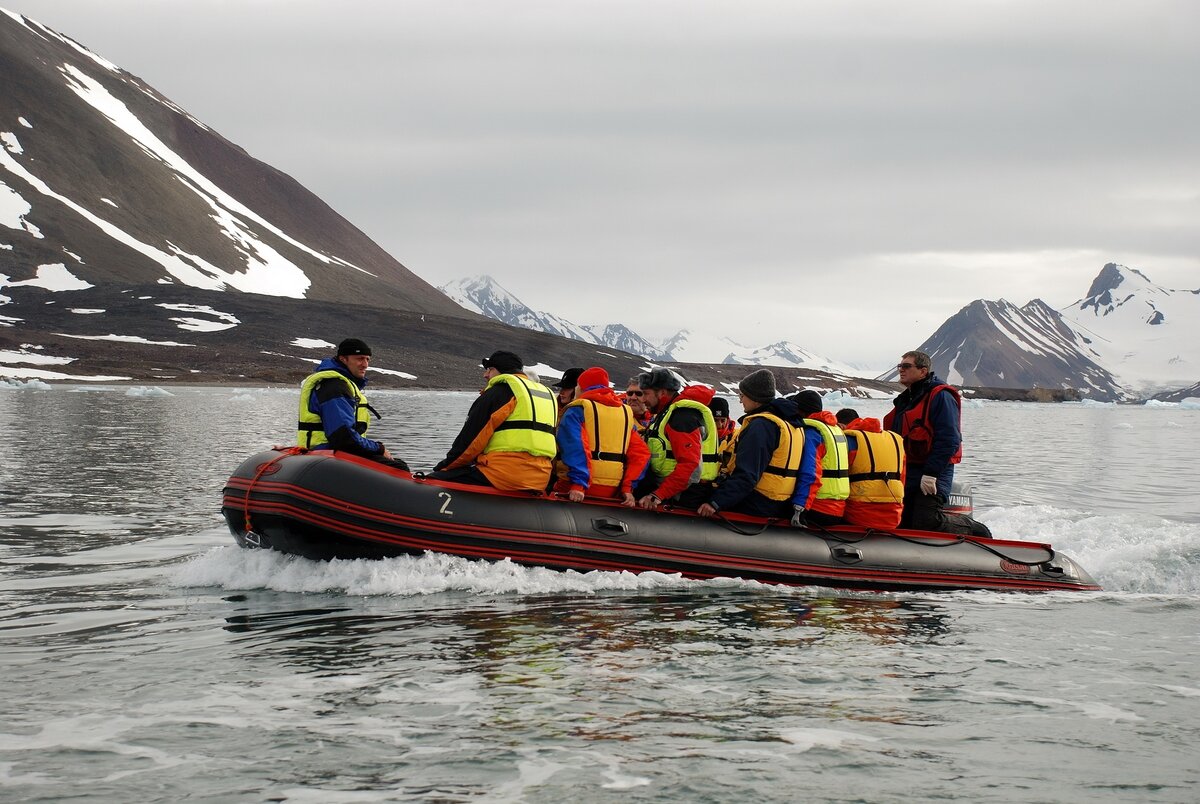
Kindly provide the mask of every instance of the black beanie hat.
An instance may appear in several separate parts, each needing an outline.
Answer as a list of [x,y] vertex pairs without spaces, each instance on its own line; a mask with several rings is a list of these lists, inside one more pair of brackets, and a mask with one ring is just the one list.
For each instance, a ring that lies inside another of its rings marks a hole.
[[739,384],[740,391],[753,401],[764,404],[773,401],[776,396],[776,387],[775,378],[772,372],[766,369],[760,369],[746,376]]
[[806,415],[823,410],[823,400],[819,393],[814,390],[809,389],[798,392],[791,397],[792,401],[796,402],[801,414]]
[[714,396],[712,400],[707,404],[714,416],[721,415],[728,418],[730,411],[728,401],[722,397]]
[[371,356],[372,353],[370,348],[363,340],[356,338],[346,338],[338,345],[336,354],[339,356],[360,355]]
[[512,352],[500,350],[495,352],[489,357],[482,359],[481,363],[484,368],[496,368],[501,374],[520,373],[525,365],[519,356]]

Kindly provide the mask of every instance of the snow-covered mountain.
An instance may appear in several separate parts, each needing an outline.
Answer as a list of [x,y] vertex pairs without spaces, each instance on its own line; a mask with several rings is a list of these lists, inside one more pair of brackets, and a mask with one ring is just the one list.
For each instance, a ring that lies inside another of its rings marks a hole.
[[604,326],[589,326],[585,328],[597,339],[599,344],[630,353],[640,355],[652,360],[670,360],[670,355],[623,324],[609,324]]
[[859,376],[862,372],[853,366],[828,359],[804,349],[789,341],[781,341],[759,349],[736,351],[732,352],[721,362],[736,364],[782,366],[811,369],[849,377]]
[[481,275],[453,281],[438,288],[448,297],[466,309],[516,327],[554,334],[591,344],[604,346],[642,356],[652,360],[672,359],[651,343],[623,325],[615,324],[592,326],[579,325],[553,314],[534,310],[504,288],[490,276]]
[[373,345],[372,380],[382,385],[470,388],[479,382],[479,358],[503,344],[534,364],[560,370],[585,360],[624,377],[645,365],[640,358],[533,331],[515,329],[463,309],[406,268],[294,179],[247,153],[138,78],[69,37],[21,15],[0,9],[0,379],[82,381],[148,380],[295,383],[342,338],[353,335]]
[[456,308],[292,178],[257,160],[137,78],[68,37],[19,14],[0,10],[0,72],[5,77],[0,99],[0,244],[4,245],[3,273],[16,282],[34,278],[41,266],[60,266],[87,283],[168,284],[190,288],[291,298],[347,301],[370,299],[377,305],[461,316]]
[[1121,384],[1136,394],[1142,395],[1186,387],[1200,379],[1200,290],[1174,290],[1155,285],[1142,271],[1111,263],[1106,265],[1092,283],[1086,297],[1062,310],[1063,315],[1089,344],[1097,362],[1111,370]]
[[735,351],[747,351],[748,347],[738,343],[727,337],[704,333],[695,332],[688,329],[682,329],[661,343],[661,349],[677,362],[688,363],[725,363],[724,357]]
[[[1192,385],[1200,375],[1200,291],[1166,289],[1152,283],[1141,271],[1111,263],[1104,266],[1084,298],[1058,310],[1038,298],[1020,308],[1004,300],[975,300],[945,322],[920,348],[931,355],[936,372],[950,383],[1003,388],[1077,388],[1092,398],[1111,399],[1132,398]],[[894,369],[878,379],[895,380]]]
[[464,308],[510,325],[592,343],[598,342],[591,331],[558,316],[533,310],[497,283],[490,276],[477,276],[461,279],[447,284],[439,288],[444,294]]
[[756,349],[724,337],[682,329],[657,346],[623,324],[579,325],[552,314],[534,310],[505,289],[491,277],[485,275],[461,279],[443,285],[440,290],[464,308],[512,325],[555,334],[640,355],[651,360],[704,364],[768,365],[811,369],[852,377],[863,373],[851,366],[819,356],[788,342],[780,342]]
[[[1090,355],[1087,343],[1056,310],[1036,299],[1021,307],[1002,299],[998,301],[975,300],[945,322],[919,349],[930,354],[936,374],[952,384],[1001,388],[1077,388],[1094,398],[1111,399],[1123,396],[1117,379]],[[897,372],[893,369],[879,379],[897,380]]]

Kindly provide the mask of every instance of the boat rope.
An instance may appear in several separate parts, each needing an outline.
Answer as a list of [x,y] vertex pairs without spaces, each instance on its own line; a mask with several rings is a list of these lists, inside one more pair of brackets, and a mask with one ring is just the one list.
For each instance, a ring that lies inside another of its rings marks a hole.
[[270,467],[283,458],[292,455],[301,453],[307,451],[297,447],[291,447],[281,451],[279,456],[259,466],[247,487],[246,494],[244,500],[244,529],[246,533],[252,532],[252,528],[250,510],[250,498],[255,484],[266,471]]
[[844,542],[860,541],[868,536],[875,535],[888,536],[903,541],[923,546],[936,547],[953,546],[964,543],[968,543],[993,554],[1003,560],[1015,564],[1032,567],[1041,565],[1053,560],[1057,556],[1053,548],[1043,545],[1037,545],[1049,553],[1048,557],[1040,561],[1025,561],[1011,556],[977,539],[968,539],[963,536],[958,535],[953,539],[935,543],[916,537],[905,536],[886,530],[867,529],[863,536],[858,539],[841,539],[837,535],[827,532],[829,537]]
[[714,513],[714,518],[718,520],[730,530],[741,535],[751,536],[761,534],[771,526],[780,520],[772,518],[767,520],[761,527],[756,530],[743,529],[736,523],[728,519],[719,511]]

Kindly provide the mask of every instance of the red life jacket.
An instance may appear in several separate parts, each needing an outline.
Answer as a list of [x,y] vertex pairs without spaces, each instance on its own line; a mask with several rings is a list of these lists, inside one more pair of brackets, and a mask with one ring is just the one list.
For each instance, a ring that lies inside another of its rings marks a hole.
[[[906,462],[915,465],[923,465],[930,454],[933,441],[933,432],[926,423],[930,403],[935,394],[944,390],[949,391],[955,402],[959,428],[961,433],[961,396],[959,390],[948,384],[940,384],[930,389],[916,404],[903,412],[898,432],[904,440]],[[883,427],[890,430],[896,415],[896,409],[894,408],[884,416]],[[961,462],[962,450],[961,440],[958,449],[948,463],[956,464]]]

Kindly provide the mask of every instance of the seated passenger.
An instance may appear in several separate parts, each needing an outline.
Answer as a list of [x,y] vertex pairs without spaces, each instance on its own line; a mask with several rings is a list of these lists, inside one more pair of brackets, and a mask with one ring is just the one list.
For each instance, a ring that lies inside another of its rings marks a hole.
[[836,419],[840,427],[845,430],[848,424],[859,418],[859,414],[855,409],[847,408],[841,408],[836,414]]
[[724,453],[726,447],[730,444],[737,429],[737,423],[731,418],[728,400],[715,395],[708,405],[718,429],[718,451]]
[[373,352],[363,340],[348,337],[337,346],[335,357],[323,359],[313,372],[303,380],[301,386],[297,431],[297,447],[313,450],[338,450],[373,459],[400,469],[409,470],[404,461],[393,457],[383,443],[366,437],[371,415],[382,418],[368,402],[363,389],[369,383],[366,374]]
[[642,391],[638,383],[638,376],[629,379],[623,401],[632,410],[640,434],[654,417],[645,404]]
[[777,397],[774,374],[762,368],[746,376],[739,384],[741,403],[746,412],[732,441],[727,473],[717,485],[709,502],[700,506],[697,513],[710,517],[720,510],[770,518],[788,518],[792,512],[792,498],[804,451],[805,434],[800,426],[800,417],[794,401]]
[[846,499],[849,495],[848,462],[846,439],[833,414],[823,410],[823,402],[819,393],[809,388],[790,397],[798,406],[806,432],[806,443],[815,441],[816,482],[806,488],[801,488],[794,502],[796,506],[804,508],[803,519],[805,524],[824,526],[840,524],[843,520]]
[[666,501],[681,507],[695,508],[706,499],[718,472],[716,425],[707,404],[712,399],[713,389],[702,386],[689,386],[681,391],[682,383],[669,369],[657,368],[639,376],[639,385],[646,403],[655,416],[644,433],[651,454],[650,469],[634,491],[640,507],[653,510]]
[[580,375],[584,370],[581,368],[569,368],[563,374],[560,380],[549,387],[557,389],[557,415],[560,420],[565,409],[575,397],[576,389]]
[[847,424],[845,432],[850,463],[849,496],[845,506],[844,522],[862,527],[890,530],[899,527],[903,509],[905,470],[903,441],[897,433],[883,430],[878,418],[857,418]]
[[582,501],[585,496],[600,498],[622,498],[623,504],[629,507],[635,506],[632,487],[643,475],[650,459],[649,449],[638,434],[632,411],[621,403],[611,388],[608,375],[603,368],[591,367],[581,373],[574,400],[567,406],[557,428],[560,461],[564,470],[554,490],[566,494],[573,501]]
[[498,351],[482,361],[486,386],[469,410],[466,421],[447,454],[428,476],[435,479],[489,486],[504,490],[523,490],[544,492],[551,478],[551,462],[556,453],[555,435],[556,411],[554,395],[543,385],[531,381],[524,375],[522,359],[509,351]]

